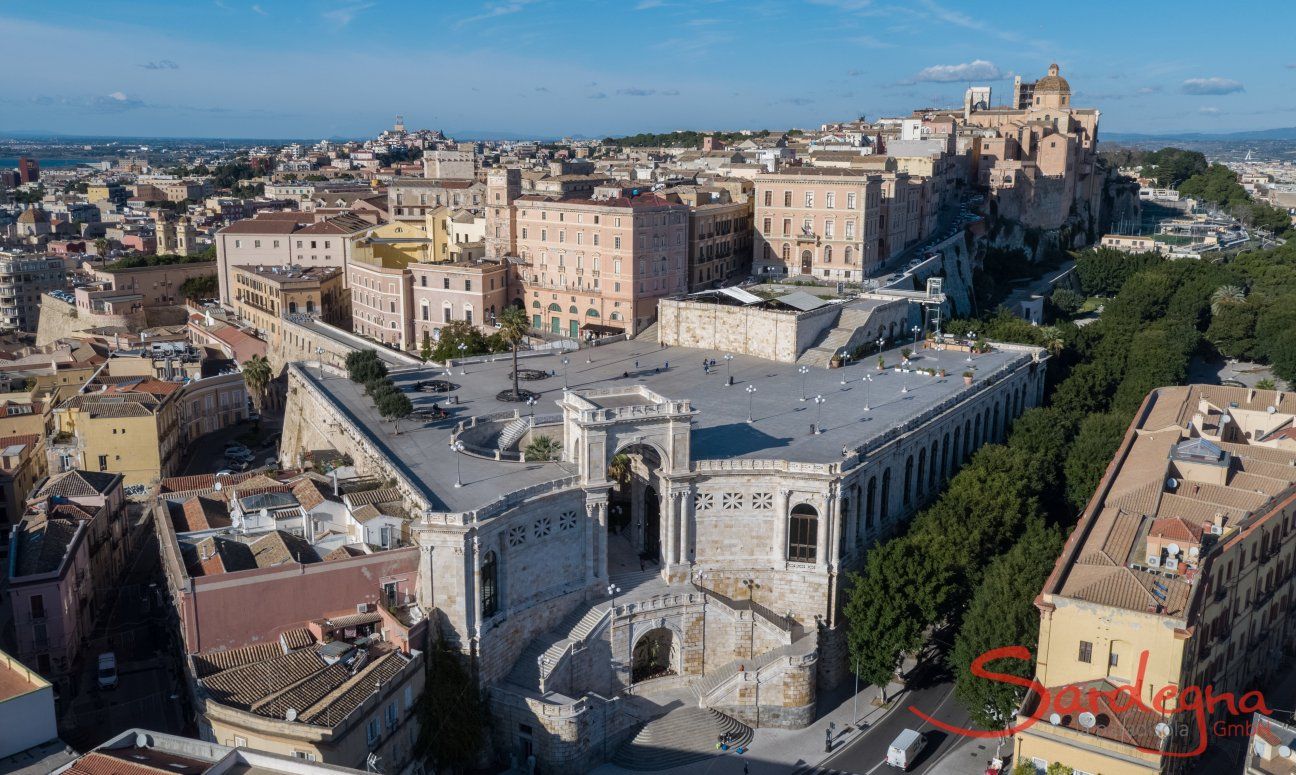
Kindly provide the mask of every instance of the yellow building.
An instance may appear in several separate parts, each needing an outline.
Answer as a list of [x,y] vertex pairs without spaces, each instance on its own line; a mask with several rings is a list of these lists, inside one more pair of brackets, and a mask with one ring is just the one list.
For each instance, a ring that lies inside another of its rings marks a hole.
[[55,434],[48,448],[51,471],[61,472],[74,469],[121,473],[127,486],[147,484],[174,472],[180,457],[178,403],[172,399],[182,384],[137,377],[101,377],[86,387],[88,392],[72,396],[54,410]]
[[44,433],[0,436],[0,533],[7,536],[10,526],[20,520],[24,510],[26,497],[32,490],[34,484],[46,475],[47,467],[44,449]]
[[363,250],[372,260],[377,259],[392,265],[403,265],[413,262],[432,260],[432,241],[425,226],[416,222],[396,221],[378,225],[352,238],[354,259]]
[[[1057,761],[1082,774],[1183,772],[1203,749],[1229,734],[1223,704],[1199,714],[1187,709],[1176,712],[1175,696],[1191,687],[1213,686],[1216,695],[1231,691],[1242,714],[1255,709],[1253,691],[1267,689],[1291,636],[1296,505],[1296,394],[1228,387],[1198,385],[1157,389],[1146,399],[1036,602],[1041,615],[1036,678],[1048,691],[1047,697],[1031,692],[1017,721],[1033,715],[1041,720],[1016,735],[1016,761],[1033,761],[1039,769]],[[1109,692],[1129,686],[1140,702],[1124,709],[1101,698],[1088,699],[1088,689]]]
[[337,267],[265,266],[244,265],[232,267],[233,307],[237,314],[260,331],[272,347],[282,328],[280,321],[286,316],[303,315],[320,318],[333,325],[345,325],[349,314],[343,271]]

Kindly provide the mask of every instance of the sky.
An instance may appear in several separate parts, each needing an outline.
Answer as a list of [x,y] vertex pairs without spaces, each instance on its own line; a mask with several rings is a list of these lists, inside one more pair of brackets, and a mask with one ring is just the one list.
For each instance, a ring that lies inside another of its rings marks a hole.
[[0,0],[0,39],[4,39],[5,79],[0,91],[0,130],[162,137],[312,138],[373,136],[403,113],[408,127],[441,129],[452,135],[601,136],[651,131],[813,127],[829,121],[902,115],[917,107],[959,105],[969,84],[990,85],[997,103],[1009,99],[1014,74],[1034,81],[1055,61],[1073,87],[1073,105],[1100,108],[1102,130],[1122,133],[1219,132],[1296,125],[1296,54],[1285,37],[1296,25],[1296,3],[1238,0],[1228,5],[1200,0],[1089,0],[1085,4],[952,0],[486,0]]

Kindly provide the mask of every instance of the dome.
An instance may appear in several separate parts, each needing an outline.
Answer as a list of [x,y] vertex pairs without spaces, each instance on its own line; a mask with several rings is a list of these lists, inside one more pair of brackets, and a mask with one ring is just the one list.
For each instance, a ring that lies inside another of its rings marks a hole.
[[1069,84],[1065,78],[1061,77],[1059,73],[1060,69],[1057,64],[1052,64],[1049,68],[1047,75],[1036,82],[1034,89],[1034,94],[1051,93],[1070,93],[1070,88]]

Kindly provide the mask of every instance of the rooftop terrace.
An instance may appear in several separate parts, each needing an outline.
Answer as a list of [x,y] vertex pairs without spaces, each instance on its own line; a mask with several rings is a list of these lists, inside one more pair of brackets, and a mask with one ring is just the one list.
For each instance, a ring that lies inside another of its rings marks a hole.
[[[561,437],[557,407],[566,381],[574,392],[600,391],[590,399],[598,405],[636,403],[613,389],[641,385],[671,401],[689,401],[694,411],[690,453],[696,467],[722,465],[734,460],[767,460],[828,466],[850,461],[856,451],[888,440],[945,410],[1030,361],[1038,351],[1033,348],[997,348],[967,361],[967,352],[922,350],[908,371],[893,370],[901,363],[900,346],[882,353],[890,369],[879,372],[876,357],[838,369],[810,369],[802,375],[796,365],[737,355],[727,365],[724,352],[660,346],[648,341],[624,341],[568,354],[565,367],[559,352],[520,359],[519,367],[554,372],[547,379],[522,382],[521,387],[541,394],[534,410],[540,425],[554,423],[552,437]],[[458,403],[448,405],[449,419],[424,423],[403,420],[399,436],[379,415],[359,384],[300,365],[293,366],[369,436],[391,464],[422,492],[433,511],[462,512],[487,506],[507,492],[559,482],[575,475],[575,468],[559,462],[535,463],[504,462],[463,454],[458,461],[463,487],[455,487],[456,457],[448,442],[457,422],[529,413],[528,405],[499,401],[496,395],[510,387],[511,358],[506,355],[489,361],[451,368],[425,367],[392,373],[393,381],[408,393],[417,411],[447,404],[445,395],[413,392],[417,382],[438,378],[451,381]],[[918,368],[946,369],[946,378],[917,373]],[[965,385],[960,374],[967,369],[976,372],[972,386]],[[717,363],[705,372],[703,360]],[[734,384],[725,386],[730,371]]]

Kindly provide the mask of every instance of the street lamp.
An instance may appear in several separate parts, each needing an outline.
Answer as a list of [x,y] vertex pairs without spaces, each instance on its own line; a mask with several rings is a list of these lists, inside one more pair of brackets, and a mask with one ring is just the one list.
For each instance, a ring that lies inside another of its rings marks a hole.
[[456,468],[456,480],[454,487],[459,488],[463,486],[460,465],[460,456],[464,449],[463,443],[456,440],[451,443],[451,449],[455,452]]
[[564,389],[567,389],[569,386],[568,381],[567,368],[570,359],[566,356],[561,357],[561,363],[563,368],[564,382]]
[[[611,598],[611,603],[612,609],[615,609],[615,597],[622,591],[620,587],[613,583],[609,583],[607,587],[607,591]],[[613,612],[613,616],[615,616],[614,611]]]
[[813,432],[816,436],[822,433],[821,418],[822,406],[827,400],[821,395],[817,395],[813,398],[816,405],[816,421],[813,427]]
[[914,335],[913,344],[914,342],[915,346],[918,340],[918,336],[921,330],[921,327],[917,325],[914,325],[911,330]]
[[753,418],[752,403],[753,398],[756,391],[756,385],[748,385],[745,389],[749,397],[749,409],[747,421],[749,423],[754,422]]
[[866,392],[864,405],[862,409],[865,412],[870,411],[870,407],[871,385],[873,380],[871,375],[865,375],[862,380],[864,383]]
[[319,346],[315,350],[317,358],[319,378],[323,380],[323,355],[325,351],[323,347]]
[[466,362],[462,362],[465,357],[466,359],[466,354],[467,344],[464,342],[460,342],[457,349],[460,351],[461,361],[461,375],[466,375]]
[[534,425],[534,408],[536,401],[535,396],[528,396],[526,403],[528,404],[530,411],[531,424]]
[[801,381],[802,395],[799,401],[804,402],[808,400],[806,393],[806,382],[809,366],[803,365],[798,367],[797,371],[802,377]]
[[878,352],[881,353],[885,345],[885,336],[880,336],[876,343],[878,347]]
[[723,357],[726,363],[726,367],[727,377],[726,386],[732,386],[733,380],[731,370],[731,361],[736,357],[732,354],[726,353]]
[[969,353],[966,360],[969,363],[973,362],[973,357],[974,347],[973,345],[975,333],[969,330],[967,337],[969,344]]

